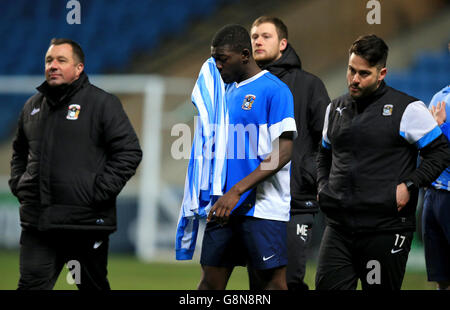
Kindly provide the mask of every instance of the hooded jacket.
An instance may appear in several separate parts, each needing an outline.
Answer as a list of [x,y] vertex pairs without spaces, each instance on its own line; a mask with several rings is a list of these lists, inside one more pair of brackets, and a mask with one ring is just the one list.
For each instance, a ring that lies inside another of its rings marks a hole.
[[318,211],[318,205],[316,199],[317,192],[316,173],[316,157],[321,139],[321,135],[323,127],[325,111],[330,101],[327,91],[322,81],[316,76],[303,70],[300,58],[290,44],[288,44],[280,59],[262,67],[278,77],[290,88],[294,98],[294,115],[297,126],[297,131],[298,135],[293,144],[293,148],[291,164],[291,180],[290,184],[291,196],[291,213],[314,213]]
[[30,98],[25,104],[20,115],[16,135],[13,141],[13,153],[11,163],[11,176],[9,183],[12,193],[20,200],[20,219],[22,227],[33,227],[40,230],[59,229],[75,229],[112,231],[116,230],[116,197],[134,173],[141,160],[142,154],[136,134],[118,98],[90,84],[87,75],[83,72],[77,80],[69,85],[55,87],[51,87],[45,82],[37,88],[39,92]]

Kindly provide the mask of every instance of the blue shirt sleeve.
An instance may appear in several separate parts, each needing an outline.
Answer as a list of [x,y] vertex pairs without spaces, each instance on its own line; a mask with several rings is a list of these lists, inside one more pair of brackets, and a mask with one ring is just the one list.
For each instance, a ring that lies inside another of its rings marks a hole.
[[269,115],[268,124],[271,142],[277,138],[284,132],[291,131],[296,132],[296,125],[294,117],[294,105],[293,98],[292,94],[287,86],[285,87],[279,87],[274,90],[271,95],[269,103]]
[[450,124],[446,122],[444,122],[440,127],[441,130],[444,135],[446,136],[447,140],[449,140],[450,142]]
[[419,101],[416,101],[409,104],[403,113],[400,125],[400,134],[408,143],[412,144],[414,143],[418,149],[421,149],[433,141],[441,134],[441,130],[431,114],[423,102]]

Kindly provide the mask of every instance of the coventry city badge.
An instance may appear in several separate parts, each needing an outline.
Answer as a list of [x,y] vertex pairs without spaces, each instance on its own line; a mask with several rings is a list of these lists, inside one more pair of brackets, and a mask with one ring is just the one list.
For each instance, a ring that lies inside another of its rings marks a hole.
[[245,96],[242,106],[242,109],[246,110],[250,110],[251,109],[253,104],[256,97],[257,96],[253,95],[250,94]]
[[385,116],[391,116],[392,114],[393,109],[393,105],[391,104],[386,104],[385,106],[384,104],[383,111],[382,115]]
[[66,119],[71,120],[77,120],[80,112],[80,106],[81,105],[73,104],[68,107],[68,113]]

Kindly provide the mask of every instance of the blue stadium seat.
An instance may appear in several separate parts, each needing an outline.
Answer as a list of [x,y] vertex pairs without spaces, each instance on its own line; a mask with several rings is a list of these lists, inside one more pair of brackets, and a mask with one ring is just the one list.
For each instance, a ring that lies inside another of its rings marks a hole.
[[[81,4],[81,25],[68,25],[66,19],[68,12],[66,5],[68,1],[56,0],[41,0],[37,1],[21,0],[0,0],[0,11],[2,15],[0,22],[0,36],[13,39],[8,39],[6,43],[0,46],[0,52],[4,60],[0,65],[0,74],[15,75],[42,75],[44,68],[44,56],[51,39],[55,37],[67,37],[78,41],[86,52],[86,73],[91,74],[96,74],[113,70],[119,71],[123,70],[137,52],[148,52],[157,47],[164,38],[178,34],[186,29],[190,21],[210,17],[222,4],[239,1],[235,0],[134,0],[130,1],[116,0],[78,0]],[[0,106],[3,112],[0,118],[0,141],[11,134],[9,118],[15,119],[26,98],[14,99],[14,95],[4,99],[0,93]]]
[[412,65],[408,68],[400,72],[390,71],[386,78],[387,83],[391,86],[418,98],[428,105],[433,95],[445,86],[450,84],[450,76],[448,72],[450,72],[450,55],[446,45],[445,48],[440,52],[436,53],[424,52],[422,51],[418,53]]
[[[27,46],[32,52],[22,51],[16,44],[8,42],[7,46],[0,47],[1,55],[15,55],[12,59],[0,66],[5,74],[40,74],[42,70],[42,58],[38,59],[35,55],[42,55],[45,51],[51,38],[56,37],[67,37],[78,41],[86,51],[86,54],[93,53],[96,58],[91,61],[92,69],[100,70],[94,73],[99,73],[106,70],[114,61],[118,61],[117,67],[121,67],[125,63],[130,61],[134,53],[138,51],[147,51],[157,47],[160,40],[164,37],[180,33],[185,29],[191,19],[206,18],[226,0],[168,0],[164,1],[154,0],[136,0],[132,1],[110,0],[79,0],[81,4],[81,25],[67,25],[66,18],[69,11],[66,7],[67,2],[59,0],[43,0],[32,2],[25,0],[14,1],[0,1],[0,10],[2,14],[0,21],[0,36],[18,38],[10,41],[27,42]],[[32,57],[19,65],[14,61],[16,57]],[[92,52],[100,48],[100,52]]]

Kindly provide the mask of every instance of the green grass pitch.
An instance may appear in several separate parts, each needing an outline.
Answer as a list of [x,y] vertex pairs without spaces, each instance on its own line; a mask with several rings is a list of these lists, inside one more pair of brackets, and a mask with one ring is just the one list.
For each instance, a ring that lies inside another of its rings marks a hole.
[[[110,254],[108,266],[108,276],[112,289],[123,290],[195,290],[200,279],[201,271],[198,262],[176,262],[172,258],[166,263],[159,262],[147,263],[141,262],[132,255],[114,254]],[[5,250],[0,250],[0,290],[12,290],[16,289],[19,276],[19,256],[17,251]],[[425,270],[407,270],[404,280],[402,289],[407,290],[426,290],[435,289],[434,283],[427,282]],[[227,289],[234,290],[248,290],[248,281],[246,269],[242,267],[238,267],[234,271],[230,279]],[[76,285],[70,285],[66,282],[66,278],[68,270],[64,268],[55,286],[55,290],[72,290],[76,289]],[[308,264],[305,282],[309,285],[310,289],[314,289],[315,264],[312,262]]]

